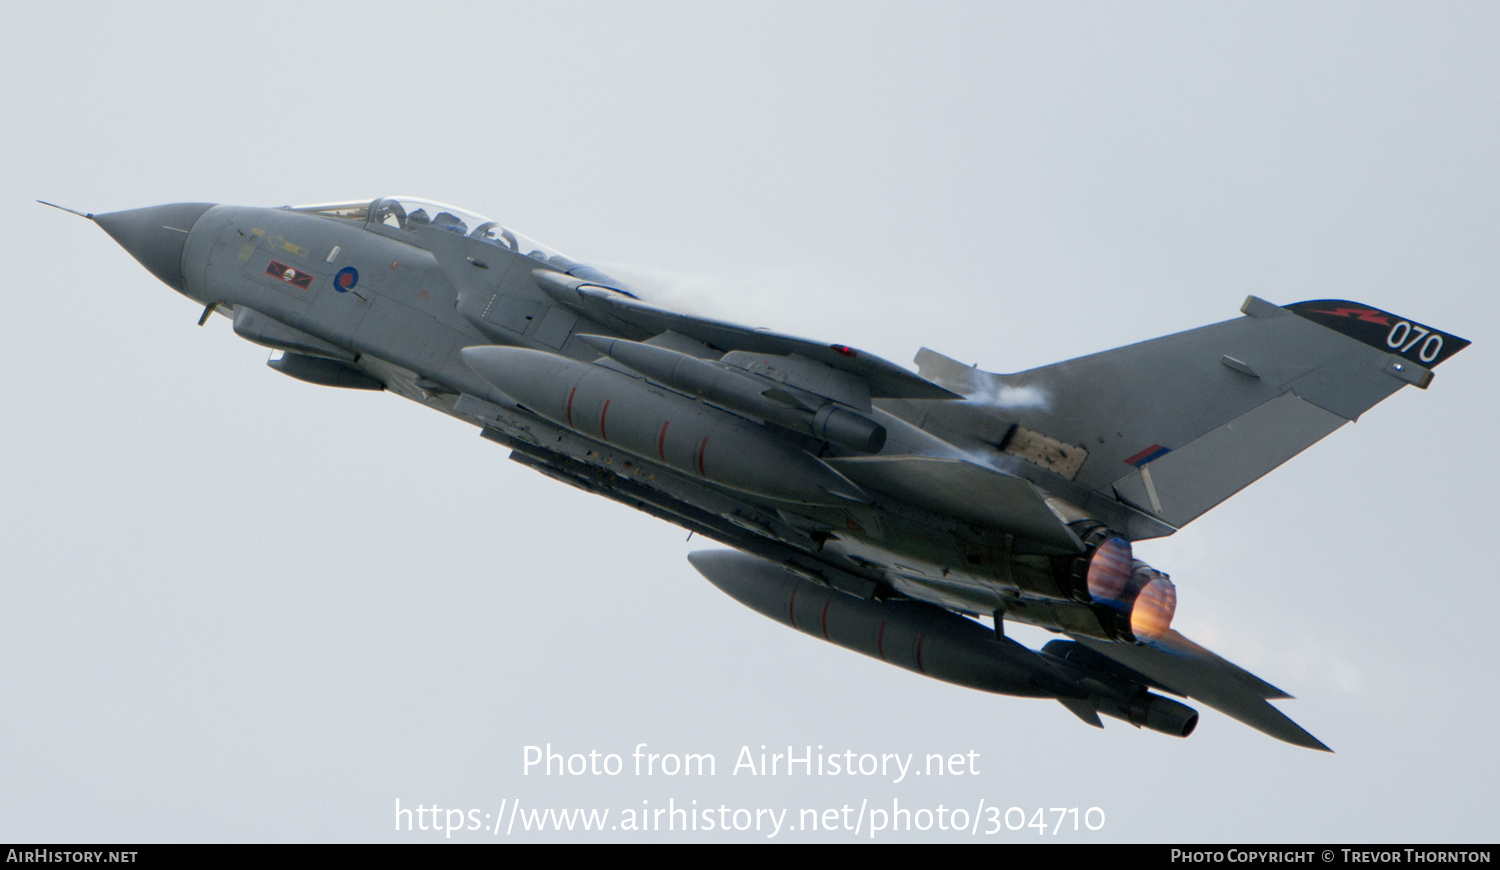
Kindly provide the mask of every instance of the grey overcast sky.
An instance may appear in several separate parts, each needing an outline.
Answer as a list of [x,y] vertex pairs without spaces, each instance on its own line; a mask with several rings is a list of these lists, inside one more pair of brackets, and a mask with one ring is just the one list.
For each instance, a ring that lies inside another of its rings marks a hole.
[[[680,3],[10,4],[0,36],[5,282],[0,351],[8,381],[0,456],[0,841],[438,841],[444,833],[396,831],[396,804],[497,814],[552,809],[714,808],[787,811],[778,840],[847,841],[852,831],[793,831],[803,809],[961,809],[980,832],[886,831],[876,841],[1493,841],[1497,806],[1495,505],[1500,234],[1500,8],[1491,3],[1361,3]],[[1236,316],[1242,300],[1357,299],[1473,339],[1424,392],[1407,389],[1178,534],[1140,549],[1178,583],[1180,630],[1298,697],[1279,706],[1337,752],[1324,755],[1281,744],[1206,708],[1196,735],[1180,741],[1110,720],[1100,733],[1054,703],[989,696],[924,679],[789,631],[723,596],[691,570],[681,530],[527,472],[468,427],[389,396],[316,389],[265,369],[265,355],[147,274],[95,226],[31,200],[102,212],[184,200],[272,206],[393,194],[428,196],[490,215],[577,258],[642,275],[672,304],[866,349],[905,364],[922,345],[993,371],[1015,371]],[[961,776],[760,777],[732,771],[742,746],[770,752],[976,754]],[[458,831],[452,840],[763,841],[772,831],[531,832]],[[620,776],[523,774],[524,746],[622,755]],[[1102,829],[1004,831],[983,808],[1076,808]],[[634,775],[629,754],[643,742],[650,753],[713,753],[715,777]]]

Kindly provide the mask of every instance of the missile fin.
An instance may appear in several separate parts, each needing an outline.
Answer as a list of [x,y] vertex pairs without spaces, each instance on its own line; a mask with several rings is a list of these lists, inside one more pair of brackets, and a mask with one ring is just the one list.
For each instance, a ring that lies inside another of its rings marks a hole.
[[1100,729],[1105,728],[1097,711],[1087,699],[1060,697],[1056,699],[1067,709],[1085,723]]

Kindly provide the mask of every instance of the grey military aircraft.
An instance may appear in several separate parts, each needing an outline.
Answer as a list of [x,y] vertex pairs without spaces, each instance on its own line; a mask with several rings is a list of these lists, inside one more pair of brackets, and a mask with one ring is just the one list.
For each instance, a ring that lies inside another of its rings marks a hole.
[[[1131,543],[1172,533],[1407,384],[1426,389],[1436,367],[1470,342],[1368,305],[1326,299],[1282,306],[1251,296],[1232,320],[1016,374],[991,374],[923,348],[916,373],[861,350],[679,313],[649,303],[649,294],[476,214],[424,199],[391,198],[271,209],[187,202],[88,216],[158,279],[202,306],[201,324],[218,311],[241,337],[274,350],[270,368],[315,385],[395,393],[469,423],[523,465],[733,547],[688,556],[703,577],[746,606],[812,636],[939,680],[998,694],[1055,699],[1080,719],[1101,728],[1100,714],[1179,737],[1193,732],[1199,713],[1166,695],[1195,699],[1284,742],[1328,749],[1268,702],[1290,696],[1172,630],[1177,591],[1167,574],[1134,558]],[[1039,626],[1064,636],[1035,651],[1005,636],[1007,621]]]

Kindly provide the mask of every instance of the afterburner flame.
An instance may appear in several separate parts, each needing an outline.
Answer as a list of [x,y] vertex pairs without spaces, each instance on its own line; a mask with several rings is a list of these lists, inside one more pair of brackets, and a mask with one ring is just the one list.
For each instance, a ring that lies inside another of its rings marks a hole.
[[1086,578],[1087,590],[1092,599],[1123,608],[1128,604],[1125,594],[1131,578],[1133,560],[1131,544],[1123,538],[1113,537],[1100,544],[1090,558]]
[[1131,630],[1138,640],[1149,641],[1159,639],[1167,632],[1174,615],[1177,601],[1175,586],[1166,574],[1148,567],[1141,567],[1135,572],[1134,582],[1144,584],[1137,596],[1131,614]]

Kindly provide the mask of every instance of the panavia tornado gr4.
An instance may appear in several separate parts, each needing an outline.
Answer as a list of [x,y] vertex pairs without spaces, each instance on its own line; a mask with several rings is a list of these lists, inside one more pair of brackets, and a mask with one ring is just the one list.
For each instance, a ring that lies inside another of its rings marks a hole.
[[[1134,558],[1131,543],[1172,533],[1407,384],[1426,389],[1436,367],[1469,342],[1404,317],[1348,301],[1318,300],[1282,306],[1251,296],[1236,319],[1016,374],[990,374],[923,348],[912,371],[855,348],[753,329],[657,307],[647,293],[478,215],[428,200],[389,199],[273,209],[186,202],[89,216],[155,276],[202,307],[201,325],[214,311],[230,318],[237,335],[275,351],[268,366],[289,377],[331,387],[392,392],[471,424],[522,465],[733,547],[689,556],[701,575],[736,600],[801,632],[939,680],[998,694],[1055,699],[1085,722],[1100,727],[1100,714],[1176,736],[1192,733],[1199,713],[1168,695],[1197,700],[1284,742],[1327,749],[1268,702],[1290,696],[1171,630],[1177,592],[1167,574]],[[1005,636],[1006,622],[1038,625],[1062,636],[1035,651]]]

